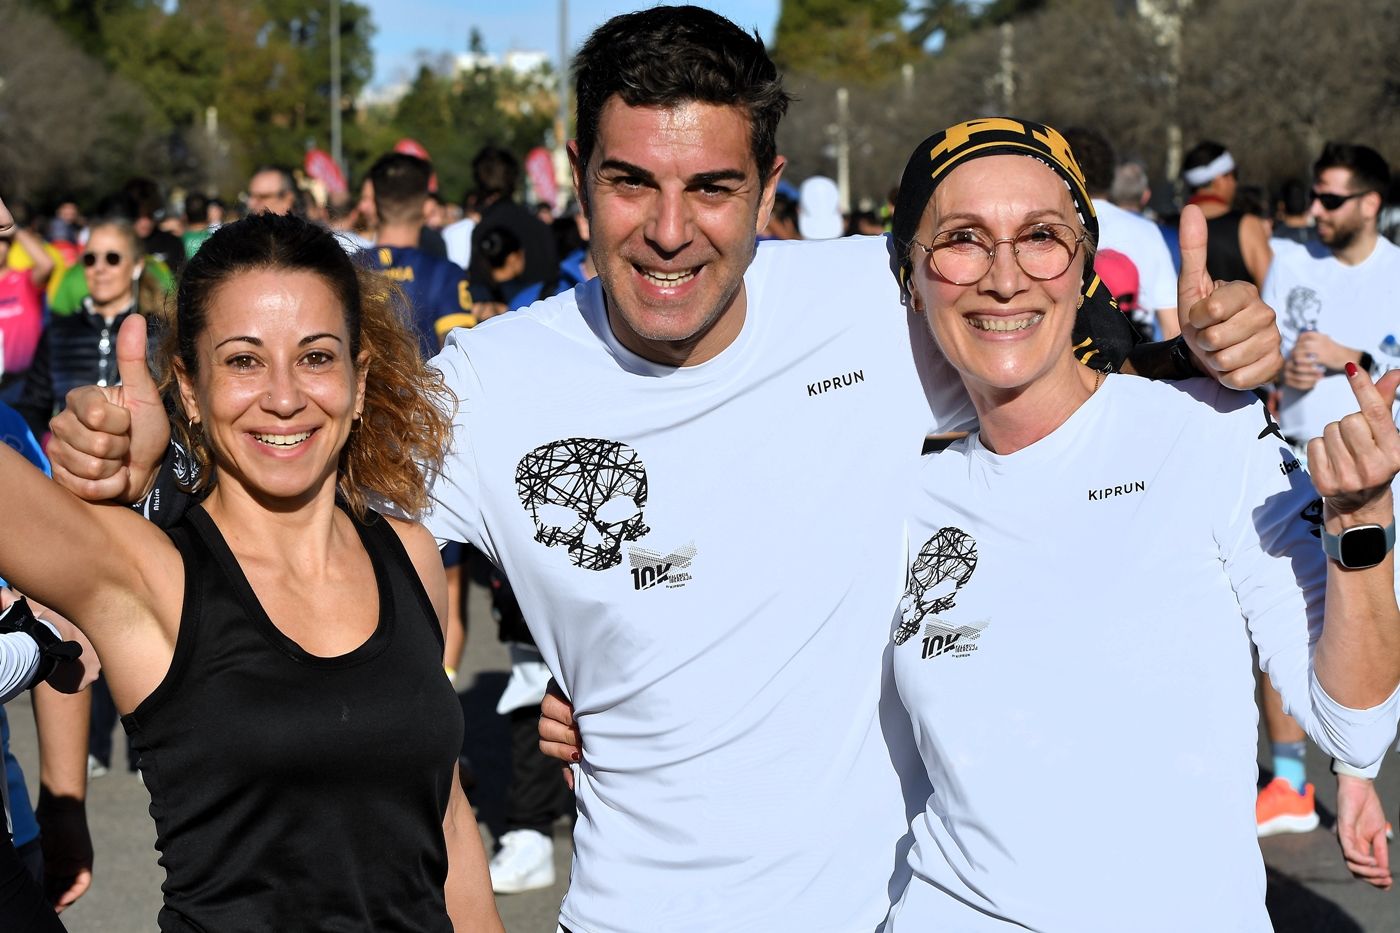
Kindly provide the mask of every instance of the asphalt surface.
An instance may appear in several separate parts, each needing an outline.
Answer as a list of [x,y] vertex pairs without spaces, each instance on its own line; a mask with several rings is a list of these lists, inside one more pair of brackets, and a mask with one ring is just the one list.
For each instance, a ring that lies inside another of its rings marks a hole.
[[[1323,760],[1310,750],[1309,773],[1316,783],[1322,828],[1311,833],[1261,839],[1269,880],[1268,904],[1277,933],[1400,933],[1400,890],[1381,892],[1350,878],[1334,837],[1335,787]],[[96,855],[94,884],[88,894],[62,917],[71,933],[147,933],[155,928],[163,873],[155,862],[154,827],[147,811],[149,798],[139,780],[125,771],[124,744],[119,740],[112,772],[90,783],[88,814]],[[466,747],[478,781],[471,795],[488,851],[501,831],[508,771],[508,734],[505,722],[493,712],[510,667],[504,648],[497,641],[484,591],[473,585],[469,605],[469,639],[458,682],[469,731]],[[555,828],[556,883],[551,889],[496,898],[508,933],[554,933],[558,907],[567,883],[570,857],[569,826],[561,821]],[[1121,857],[1130,857],[1133,847],[1153,845],[1153,826],[1171,820],[1171,801],[1144,801],[1144,808],[1126,828]],[[26,696],[9,705],[15,751],[29,776],[38,776],[31,714]],[[1378,784],[1388,815],[1400,827],[1400,756],[1390,755]],[[1162,878],[1163,892],[1171,892],[1172,878]],[[1393,859],[1400,875],[1400,853]]]

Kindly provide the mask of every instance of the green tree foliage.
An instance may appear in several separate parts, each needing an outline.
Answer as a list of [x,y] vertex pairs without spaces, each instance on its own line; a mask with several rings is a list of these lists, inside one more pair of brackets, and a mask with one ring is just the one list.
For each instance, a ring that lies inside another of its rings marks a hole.
[[920,51],[900,22],[905,9],[905,0],[868,0],[854,4],[846,0],[784,0],[775,34],[775,58],[785,70],[840,80],[869,83],[885,78],[916,57]]
[[[172,180],[189,185],[221,187],[240,184],[255,163],[272,161],[298,165],[308,144],[328,146],[332,103],[330,99],[330,0],[74,0],[56,0],[36,5],[111,73],[138,88],[148,102],[165,141]],[[350,0],[342,0],[340,7],[342,111],[370,79],[372,26],[367,8]],[[212,162],[222,164],[223,177],[211,178]],[[216,116],[218,132],[211,137],[209,116]]]
[[552,71],[521,75],[508,69],[479,66],[459,71],[449,59],[434,65],[423,64],[404,97],[392,109],[367,115],[365,135],[350,156],[358,177],[362,177],[377,156],[390,149],[397,139],[408,136],[422,143],[432,156],[442,195],[449,200],[457,200],[471,185],[470,161],[481,147],[490,143],[507,148],[521,157],[532,147],[543,144],[553,122],[555,104]]

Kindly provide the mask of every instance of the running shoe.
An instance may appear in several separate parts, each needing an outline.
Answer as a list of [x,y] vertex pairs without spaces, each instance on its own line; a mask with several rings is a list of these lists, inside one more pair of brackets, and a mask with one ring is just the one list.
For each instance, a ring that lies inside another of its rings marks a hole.
[[489,869],[493,891],[498,894],[511,894],[551,887],[555,879],[553,838],[535,830],[521,829],[507,832],[500,839],[501,849],[490,862]]
[[1256,812],[1257,834],[1260,838],[1277,834],[1310,832],[1318,827],[1319,820],[1315,810],[1315,790],[1311,783],[1306,784],[1303,793],[1299,794],[1285,778],[1275,778],[1260,791],[1256,799]]

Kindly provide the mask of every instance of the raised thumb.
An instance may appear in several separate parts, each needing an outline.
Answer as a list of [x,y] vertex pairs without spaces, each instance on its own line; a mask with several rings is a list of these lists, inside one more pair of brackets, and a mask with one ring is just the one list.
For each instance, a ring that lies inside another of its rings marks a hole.
[[130,314],[122,324],[117,337],[116,354],[119,375],[127,397],[145,402],[154,401],[158,396],[158,390],[149,368],[147,358],[147,322],[141,314]]

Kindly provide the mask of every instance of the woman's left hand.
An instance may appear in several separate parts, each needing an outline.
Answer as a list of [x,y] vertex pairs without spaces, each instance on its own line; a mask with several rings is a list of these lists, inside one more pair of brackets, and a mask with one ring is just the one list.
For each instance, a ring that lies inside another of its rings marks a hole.
[[1350,362],[1346,367],[1347,377],[1360,409],[1325,427],[1322,437],[1312,439],[1308,444],[1308,468],[1316,488],[1331,509],[1340,514],[1355,514],[1376,506],[1387,514],[1381,516],[1357,516],[1389,524],[1391,508],[1388,495],[1393,480],[1400,471],[1400,439],[1391,408],[1400,379],[1400,370],[1388,372],[1374,385],[1368,373]]

